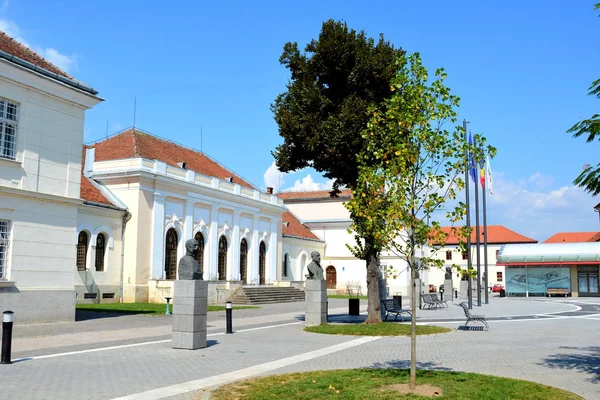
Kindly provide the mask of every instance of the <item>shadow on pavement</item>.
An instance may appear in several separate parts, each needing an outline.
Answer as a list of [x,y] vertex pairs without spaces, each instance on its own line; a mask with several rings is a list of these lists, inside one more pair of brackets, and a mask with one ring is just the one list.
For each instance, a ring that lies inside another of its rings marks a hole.
[[[370,368],[387,369],[410,369],[410,360],[392,360],[392,361],[373,363]],[[417,370],[451,371],[453,370],[451,368],[443,367],[439,364],[434,363],[430,362],[417,362]]]
[[562,353],[551,355],[538,364],[542,366],[546,366],[552,368],[573,370],[591,375],[587,380],[593,383],[600,383],[600,346],[578,347],[568,347],[564,346],[559,348],[572,351],[571,353]]
[[465,325],[457,327],[457,330],[468,331],[487,331],[484,326],[463,326]]
[[150,311],[104,311],[100,310],[96,311],[86,310],[76,310],[75,317],[75,321],[81,321],[98,319],[107,318],[119,317],[128,315],[145,314],[150,314],[154,312]]

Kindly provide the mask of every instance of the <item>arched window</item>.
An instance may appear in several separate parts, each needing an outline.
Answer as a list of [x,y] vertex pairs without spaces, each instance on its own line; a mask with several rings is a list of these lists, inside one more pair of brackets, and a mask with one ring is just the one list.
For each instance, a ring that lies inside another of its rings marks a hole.
[[86,271],[86,263],[88,243],[88,236],[85,231],[81,231],[78,236],[77,251],[77,256],[76,263],[78,271]]
[[97,235],[96,247],[95,260],[95,267],[96,271],[100,272],[104,271],[104,263],[106,247],[106,238],[104,234],[101,233]]
[[266,267],[266,247],[264,242],[261,242],[259,248],[259,283],[260,285],[264,285],[265,283]]
[[289,256],[287,252],[284,256],[282,266],[282,277],[286,277],[288,276],[289,266]]
[[205,246],[203,234],[201,232],[197,232],[194,237],[194,238],[198,243],[198,250],[196,259],[200,265],[200,267],[202,271],[204,270],[203,266],[204,246]]
[[170,280],[176,279],[177,265],[177,252],[178,236],[176,231],[174,228],[170,228],[167,232],[166,236],[165,251],[165,279]]
[[247,263],[248,247],[246,239],[242,239],[241,243],[240,244],[240,278],[243,283],[247,283]]
[[337,275],[336,270],[334,266],[331,265],[326,268],[326,274],[327,288],[330,289],[336,289],[337,285]]
[[227,254],[227,242],[226,237],[222,236],[219,240],[219,244],[218,267],[218,280],[226,280],[226,276]]

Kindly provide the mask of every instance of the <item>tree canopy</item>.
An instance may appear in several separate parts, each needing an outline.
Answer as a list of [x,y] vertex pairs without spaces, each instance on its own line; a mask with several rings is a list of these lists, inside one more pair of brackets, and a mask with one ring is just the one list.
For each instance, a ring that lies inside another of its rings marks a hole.
[[323,23],[318,39],[312,39],[301,53],[297,43],[286,42],[279,62],[292,72],[286,91],[277,97],[271,108],[284,141],[273,153],[279,171],[286,172],[311,167],[334,181],[334,187],[344,186],[353,187],[358,177],[356,154],[362,152],[364,144],[360,134],[369,120],[368,109],[381,103],[391,95],[389,82],[395,75],[397,58],[405,53],[402,49],[396,48],[381,35],[377,41],[368,37],[364,31],[359,32],[349,28],[345,22],[330,20]]
[[[600,140],[600,114],[596,113],[589,118],[581,121],[577,123],[566,132],[572,133],[574,137],[587,136],[587,142],[592,142],[596,140]],[[595,166],[591,166],[585,169],[574,181],[575,184],[585,189],[594,196],[600,194],[600,163]],[[600,99],[600,78],[592,83],[587,94]],[[596,3],[595,7],[596,11],[600,9],[600,3]]]

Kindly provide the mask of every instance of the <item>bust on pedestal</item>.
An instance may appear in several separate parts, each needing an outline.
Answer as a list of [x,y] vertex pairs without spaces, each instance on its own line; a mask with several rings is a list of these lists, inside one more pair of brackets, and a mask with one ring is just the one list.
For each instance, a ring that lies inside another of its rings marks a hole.
[[305,285],[305,302],[306,306],[305,319],[305,325],[320,325],[327,322],[327,299],[326,282],[323,275],[323,270],[320,264],[320,254],[315,251],[311,253],[312,262],[307,267],[309,273],[306,276],[307,279]]
[[454,299],[454,292],[452,276],[452,267],[448,266],[446,266],[445,278],[444,285],[444,292],[446,300],[450,300]]
[[179,280],[174,281],[173,319],[172,332],[172,347],[179,349],[197,349],[206,347],[207,327],[207,304],[208,282],[202,280],[202,271],[196,257],[198,249],[198,241],[191,239],[186,242],[186,254],[179,261]]

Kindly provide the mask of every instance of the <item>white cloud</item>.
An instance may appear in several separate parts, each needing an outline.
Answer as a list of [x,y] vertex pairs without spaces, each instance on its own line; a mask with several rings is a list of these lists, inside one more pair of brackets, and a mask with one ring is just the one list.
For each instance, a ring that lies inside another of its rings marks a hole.
[[265,172],[264,175],[264,179],[265,187],[272,187],[276,193],[281,192],[281,188],[285,181],[284,177],[288,174],[279,171],[274,161]]
[[284,191],[310,191],[327,190],[333,188],[333,179],[327,181],[322,183],[315,182],[310,174],[307,174],[304,178],[295,181],[293,186],[290,188],[284,189]]
[[[0,29],[8,35],[25,46],[29,48],[51,63],[55,65],[67,73],[76,69],[77,65],[77,55],[68,55],[60,53],[57,49],[50,47],[44,47],[37,45],[32,45],[22,37],[20,28],[15,22],[7,19],[0,19]],[[3,12],[6,8],[8,3],[6,0],[0,8],[0,12]]]

